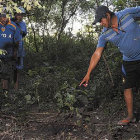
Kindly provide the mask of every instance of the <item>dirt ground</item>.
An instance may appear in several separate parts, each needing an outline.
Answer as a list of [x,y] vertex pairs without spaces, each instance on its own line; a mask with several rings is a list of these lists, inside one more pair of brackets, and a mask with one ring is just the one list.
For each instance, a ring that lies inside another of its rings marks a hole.
[[0,115],[0,140],[140,140],[140,123],[138,119],[137,118],[137,122],[124,127],[116,125],[122,116],[125,116],[125,112],[123,110],[115,111],[109,115],[108,116],[109,106],[106,111],[103,109],[108,107],[107,106],[102,106],[95,110],[86,110],[83,108],[79,109],[79,113],[70,113],[72,112],[61,113],[55,110],[53,106],[51,110],[45,111],[38,111],[38,109],[34,109],[34,107],[30,107],[29,112],[15,113],[1,112]]

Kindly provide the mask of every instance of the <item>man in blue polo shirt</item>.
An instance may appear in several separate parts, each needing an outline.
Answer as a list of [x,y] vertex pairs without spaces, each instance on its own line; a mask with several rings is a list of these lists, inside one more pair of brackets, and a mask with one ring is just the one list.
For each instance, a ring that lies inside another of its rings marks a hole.
[[136,21],[135,23],[135,19],[140,17],[140,6],[136,7],[127,8],[121,11],[114,13],[109,10],[107,6],[101,6],[97,8],[96,13],[95,20],[93,24],[95,24],[98,22],[104,27],[98,41],[97,48],[93,54],[91,58],[90,64],[86,75],[80,84],[80,87],[82,84],[86,87],[88,84],[92,70],[94,70],[101,57],[102,53],[107,42],[111,42],[116,46],[118,47],[123,56],[123,62],[122,69],[124,76],[125,80],[124,85],[124,95],[126,103],[128,114],[128,116],[124,119],[122,120],[117,124],[122,125],[126,125],[134,120],[133,111],[133,103],[132,88],[135,87],[138,82],[140,82],[140,26]]
[[0,54],[0,62],[1,66],[0,71],[0,77],[2,81],[2,85],[3,93],[7,93],[9,88],[9,81],[14,71],[16,65],[15,64],[17,57],[17,52],[19,45],[19,43],[21,39],[19,30],[16,29],[16,25],[11,21],[7,18],[5,13],[1,13],[0,16],[0,52],[5,52]]

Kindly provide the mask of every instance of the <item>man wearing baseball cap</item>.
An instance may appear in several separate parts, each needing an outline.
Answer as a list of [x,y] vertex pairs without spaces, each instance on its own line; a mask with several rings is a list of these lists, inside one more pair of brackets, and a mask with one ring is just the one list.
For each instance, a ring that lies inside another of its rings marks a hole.
[[140,28],[139,24],[135,21],[135,19],[140,18],[140,6],[136,7],[127,8],[121,11],[114,13],[107,8],[109,7],[103,6],[99,6],[96,10],[95,19],[93,23],[95,25],[98,21],[102,27],[103,25],[103,29],[101,34],[99,37],[97,47],[91,58],[89,67],[87,72],[85,76],[79,86],[83,85],[86,87],[88,84],[92,70],[94,70],[100,59],[105,46],[107,42],[110,42],[117,46],[121,53],[122,53],[123,57],[122,71],[124,76],[124,83],[123,81],[124,89],[124,94],[128,115],[125,119],[124,119],[118,122],[119,125],[126,125],[133,121],[134,121],[133,108],[133,101],[132,88],[136,87],[136,85],[140,85]]

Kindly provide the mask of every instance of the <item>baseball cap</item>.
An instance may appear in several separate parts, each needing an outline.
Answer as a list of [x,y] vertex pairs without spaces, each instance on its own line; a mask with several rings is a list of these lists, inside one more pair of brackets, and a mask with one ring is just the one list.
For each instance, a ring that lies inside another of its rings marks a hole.
[[111,10],[107,9],[109,8],[105,6],[99,6],[96,10],[95,15],[95,19],[93,23],[94,26],[98,21],[99,23],[101,19],[107,15],[105,14]]
[[7,8],[8,7],[3,7],[1,14],[0,12],[0,17],[2,17],[6,18],[8,13]]

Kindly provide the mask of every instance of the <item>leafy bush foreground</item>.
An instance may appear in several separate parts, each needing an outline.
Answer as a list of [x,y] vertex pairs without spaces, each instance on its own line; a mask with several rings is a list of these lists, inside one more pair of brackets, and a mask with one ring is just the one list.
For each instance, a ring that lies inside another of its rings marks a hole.
[[[91,43],[91,38],[87,37],[79,39],[72,38],[68,36],[64,36],[59,42],[51,40],[54,38],[48,39],[52,41],[47,41],[49,47],[44,50],[39,52],[29,51],[26,56],[25,61],[25,69],[21,72],[20,85],[20,89],[15,95],[14,99],[15,103],[15,107],[26,109],[31,105],[37,105],[40,110],[44,110],[52,108],[51,104],[53,104],[57,110],[62,111],[75,111],[79,108],[83,107],[86,109],[92,110],[99,107],[103,102],[109,102],[117,96],[122,96],[121,85],[121,68],[120,55],[116,49],[110,44],[107,47],[109,48],[104,51],[104,58],[102,58],[99,64],[93,73],[92,73],[90,82],[88,88],[82,87],[84,86],[79,87],[80,82],[86,73],[89,64],[90,58],[92,54],[96,47],[94,40]],[[109,73],[110,70],[111,76]]]

